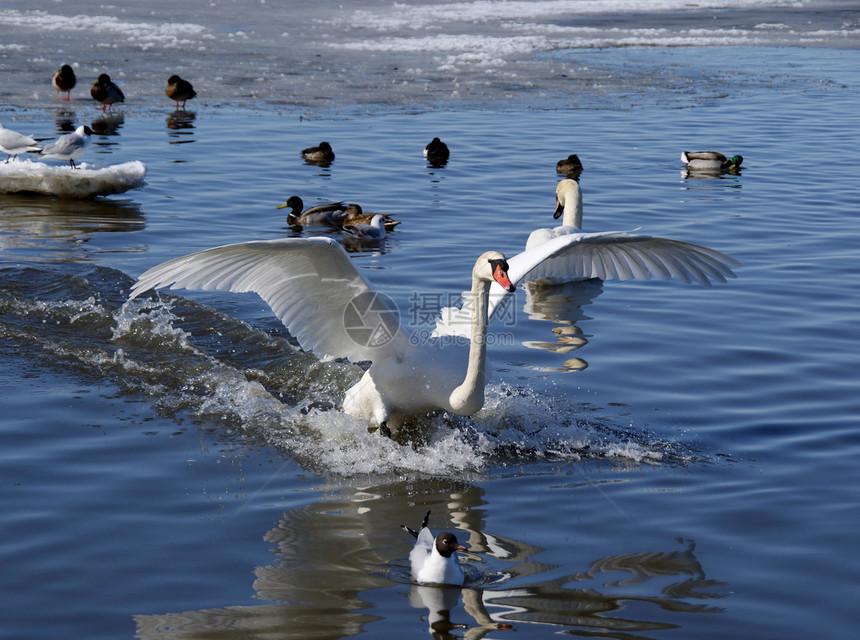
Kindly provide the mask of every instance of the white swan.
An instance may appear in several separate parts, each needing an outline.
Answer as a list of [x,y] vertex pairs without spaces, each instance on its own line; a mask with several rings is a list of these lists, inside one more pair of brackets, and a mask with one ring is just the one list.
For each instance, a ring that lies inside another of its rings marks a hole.
[[[557,186],[556,218],[563,214],[563,226],[539,229],[530,234],[524,251],[509,259],[508,277],[514,286],[532,279],[554,284],[597,278],[603,280],[629,280],[670,279],[710,286],[712,281],[723,282],[735,276],[732,267],[740,265],[736,260],[714,249],[677,240],[615,231],[592,233],[582,233],[582,198],[578,183],[571,179],[562,179]],[[462,306],[444,308],[433,335],[439,336],[466,336],[471,312],[471,300],[465,296]],[[488,305],[488,314],[490,321],[507,292],[492,285]]]
[[503,254],[490,250],[479,257],[472,271],[472,296],[476,301],[471,319],[470,345],[432,342],[414,346],[396,319],[396,311],[383,303],[388,299],[376,293],[339,244],[328,238],[313,237],[239,243],[214,248],[164,262],[143,273],[131,290],[130,300],[149,289],[164,287],[258,293],[306,350],[311,350],[321,358],[346,357],[355,362],[372,360],[372,364],[359,381],[345,393],[344,412],[384,427],[393,414],[419,414],[439,409],[460,415],[471,415],[483,408],[486,377],[486,341],[488,289],[493,281],[506,291],[515,290],[507,275],[508,266]]

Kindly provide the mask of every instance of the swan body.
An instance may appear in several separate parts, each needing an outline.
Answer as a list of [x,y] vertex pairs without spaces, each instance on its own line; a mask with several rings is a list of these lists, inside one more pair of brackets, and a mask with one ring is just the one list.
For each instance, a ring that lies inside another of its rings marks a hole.
[[116,84],[112,82],[109,75],[102,73],[93,84],[91,91],[91,97],[100,103],[102,110],[110,110],[112,104],[119,102],[124,102],[124,94]]
[[0,123],[0,151],[7,153],[6,163],[11,158],[17,158],[18,153],[33,152],[38,152],[42,150],[36,145],[37,141],[33,138],[19,133],[13,130],[6,128]]
[[329,142],[323,141],[317,146],[307,148],[302,150],[301,155],[307,162],[326,165],[330,163],[335,159],[335,155]]
[[63,100],[70,101],[70,90],[76,86],[76,77],[74,71],[71,66],[64,64],[55,73],[52,78],[52,84],[57,92],[57,100],[61,99],[60,92],[66,92],[68,96]]
[[465,575],[459,563],[457,551],[467,551],[466,547],[460,544],[453,533],[443,532],[434,537],[428,526],[429,510],[423,520],[420,529],[416,531],[403,525],[400,526],[416,538],[415,545],[411,551],[409,556],[412,579],[421,584],[433,584],[462,586],[465,581]]
[[180,101],[184,110],[186,101],[193,98],[197,95],[191,83],[175,74],[168,78],[165,94],[167,97],[175,102],[177,111],[180,107]]
[[333,202],[318,204],[303,210],[304,204],[301,197],[293,195],[285,203],[275,208],[279,209],[286,208],[292,209],[287,216],[287,224],[295,226],[339,226],[348,216],[344,202]]
[[423,155],[430,163],[442,165],[448,161],[450,153],[449,149],[446,144],[437,137],[434,137],[425,147],[423,151]]
[[68,160],[71,166],[75,167],[74,159],[80,157],[86,150],[91,141],[92,131],[87,125],[81,125],[74,132],[60,136],[57,140],[46,145],[42,149],[40,157],[64,160]]
[[378,294],[349,259],[344,249],[330,238],[315,237],[239,243],[214,248],[164,262],[143,273],[131,290],[130,300],[149,289],[164,287],[258,293],[303,347],[323,359],[341,357],[373,363],[358,382],[346,392],[343,407],[346,413],[383,427],[393,414],[417,415],[439,409],[460,415],[470,415],[483,408],[486,377],[486,337],[488,290],[493,281],[508,292],[514,289],[507,276],[508,265],[502,253],[490,251],[480,255],[472,271],[472,294],[475,300],[470,345],[440,344],[433,340],[414,346],[399,324],[396,311],[382,304],[387,298]]
[[[530,234],[524,251],[508,259],[508,276],[513,286],[532,280],[555,284],[596,278],[603,280],[629,280],[672,279],[687,283],[696,282],[704,286],[711,286],[712,281],[723,282],[735,276],[732,267],[740,265],[736,260],[714,249],[678,240],[613,231],[591,233],[581,232],[582,200],[578,182],[564,178],[557,184],[557,206],[553,217],[563,216],[563,225],[550,229],[539,229]],[[460,308],[444,308],[434,331],[435,336],[466,336],[468,320],[472,314],[471,299],[466,296]],[[491,285],[488,303],[488,316],[490,320],[507,294],[504,290]]]
[[583,166],[580,160],[576,154],[570,154],[568,157],[558,161],[556,167],[556,172],[559,174],[566,175],[570,177],[575,177],[580,175],[583,169]]
[[369,223],[347,220],[343,222],[343,228],[344,232],[351,236],[362,239],[369,240],[379,240],[384,239],[386,235],[385,222],[383,215],[379,214],[374,214]]
[[736,171],[742,163],[743,159],[742,155],[735,155],[728,158],[723,154],[715,151],[685,151],[681,153],[681,161],[684,162],[691,171]]

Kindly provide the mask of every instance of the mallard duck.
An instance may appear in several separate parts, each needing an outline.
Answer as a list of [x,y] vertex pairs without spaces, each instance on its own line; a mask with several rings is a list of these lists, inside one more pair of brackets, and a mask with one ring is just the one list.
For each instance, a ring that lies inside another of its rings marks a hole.
[[42,150],[36,144],[36,140],[30,136],[26,136],[10,129],[6,128],[0,123],[0,151],[7,153],[6,163],[9,163],[10,158],[15,159],[19,153],[32,152],[37,152]]
[[287,216],[287,223],[292,226],[340,226],[347,217],[345,202],[332,202],[319,204],[303,210],[304,204],[300,196],[294,195],[276,209],[288,208],[292,209]]
[[108,74],[101,74],[93,84],[90,92],[93,99],[94,99],[102,104],[101,110],[110,110],[113,103],[120,102],[124,102],[124,94],[116,84],[112,82]]
[[81,125],[74,132],[60,136],[57,140],[45,146],[41,153],[41,157],[64,160],[68,160],[72,168],[76,168],[74,159],[83,155],[90,142],[93,131],[87,126]]
[[742,155],[735,155],[728,158],[721,153],[714,151],[685,151],[681,153],[681,161],[687,165],[687,168],[693,171],[717,171],[724,172],[737,170],[740,166],[743,160]]
[[61,99],[60,92],[66,92],[67,94],[65,100],[70,102],[70,90],[76,86],[76,77],[74,71],[71,66],[64,64],[55,73],[52,79],[52,83],[57,91],[57,100]]
[[449,158],[450,153],[449,149],[445,143],[441,141],[438,137],[434,137],[431,142],[426,145],[423,151],[423,155],[430,163],[437,164],[445,164]]
[[380,214],[369,212],[363,212],[361,206],[355,203],[350,203],[345,210],[347,216],[343,223],[344,228],[348,225],[370,225],[375,215],[380,215],[383,219],[384,227],[386,231],[390,231],[401,222],[396,220],[385,214]]
[[174,74],[169,77],[167,86],[165,90],[165,95],[176,103],[176,109],[180,108],[180,101],[184,110],[186,101],[193,98],[197,95],[191,83]]
[[580,160],[576,154],[571,154],[566,158],[558,161],[556,167],[557,173],[571,177],[576,177],[582,172],[583,166]]
[[329,142],[323,141],[317,146],[304,149],[301,153],[302,157],[307,161],[315,164],[326,165],[330,163],[335,159],[335,155]]

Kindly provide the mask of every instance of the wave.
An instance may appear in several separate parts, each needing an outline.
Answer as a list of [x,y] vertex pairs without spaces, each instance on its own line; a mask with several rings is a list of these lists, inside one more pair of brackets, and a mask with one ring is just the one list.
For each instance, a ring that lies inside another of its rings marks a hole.
[[0,332],[4,346],[79,372],[83,379],[109,380],[127,394],[148,397],[157,413],[183,422],[186,418],[234,436],[271,445],[313,472],[345,475],[414,474],[426,476],[465,476],[523,462],[604,459],[617,464],[683,464],[703,458],[689,447],[661,439],[638,427],[616,425],[597,408],[522,386],[500,382],[489,385],[486,407],[472,418],[443,414],[422,418],[404,426],[396,440],[388,440],[338,409],[345,390],[361,377],[362,367],[343,361],[323,362],[303,351],[280,325],[259,327],[195,301],[168,295],[125,302],[131,280],[119,271],[102,267],[69,264],[64,272],[33,266],[3,269],[0,290]]

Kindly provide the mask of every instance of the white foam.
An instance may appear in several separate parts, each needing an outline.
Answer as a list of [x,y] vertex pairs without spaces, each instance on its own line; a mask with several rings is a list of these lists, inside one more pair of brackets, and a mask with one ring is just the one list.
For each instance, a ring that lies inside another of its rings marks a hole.
[[67,198],[88,198],[121,193],[143,186],[146,168],[142,162],[134,161],[101,167],[86,163],[80,163],[76,169],[65,164],[61,166],[54,166],[41,162],[20,159],[0,164],[0,193],[28,192]]
[[351,15],[350,22],[355,27],[374,29],[381,31],[439,29],[441,24],[450,23],[491,22],[495,21],[553,17],[571,15],[676,12],[733,9],[801,7],[806,3],[802,0],[699,0],[693,5],[687,0],[580,0],[574,3],[567,0],[546,0],[533,2],[494,0],[479,0],[474,2],[456,2],[428,5],[416,5],[397,3],[380,11],[358,10]]
[[[200,39],[208,35],[207,28],[199,24],[185,23],[127,22],[111,16],[87,15],[63,16],[41,11],[23,11],[6,9],[0,11],[0,20],[8,26],[15,26],[24,29],[33,29],[45,32],[59,31],[66,32],[90,32],[121,37],[131,44],[135,44],[145,49],[157,46],[163,48],[178,48],[198,43]],[[100,37],[96,42],[103,42]]]

